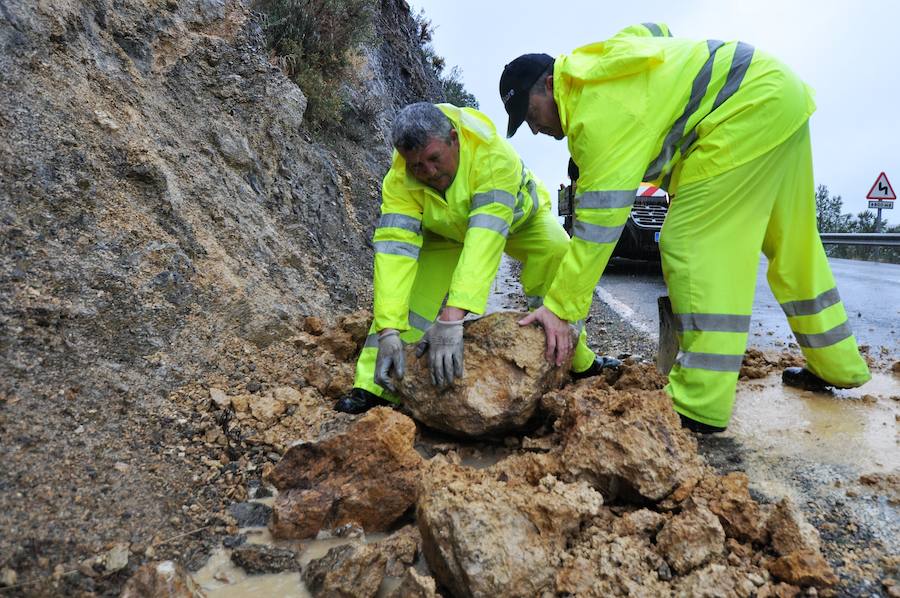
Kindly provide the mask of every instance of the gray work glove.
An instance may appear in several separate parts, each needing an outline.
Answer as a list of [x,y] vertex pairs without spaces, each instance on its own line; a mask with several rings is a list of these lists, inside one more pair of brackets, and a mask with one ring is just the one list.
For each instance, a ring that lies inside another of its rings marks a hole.
[[436,320],[426,332],[416,349],[416,358],[421,357],[427,350],[432,382],[435,386],[442,387],[453,383],[454,378],[463,378],[463,320],[453,321],[446,321]]
[[375,374],[374,379],[378,385],[392,392],[397,392],[391,376],[392,369],[398,379],[403,379],[405,372],[405,355],[402,341],[397,330],[389,329],[380,332],[378,338],[378,350],[376,358]]

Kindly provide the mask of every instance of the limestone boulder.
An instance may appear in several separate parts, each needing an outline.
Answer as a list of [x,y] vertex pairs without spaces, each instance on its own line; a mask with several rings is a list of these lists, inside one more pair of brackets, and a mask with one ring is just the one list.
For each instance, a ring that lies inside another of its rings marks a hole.
[[697,453],[696,441],[683,429],[667,395],[661,391],[617,391],[603,384],[580,384],[561,393],[566,402],[562,418],[556,425],[563,433],[562,447],[558,459],[568,478],[586,481],[604,494],[605,498],[659,502],[688,480],[701,477],[702,462]]
[[423,460],[414,449],[415,425],[411,419],[389,408],[375,408],[346,428],[320,441],[294,445],[287,450],[282,459],[268,475],[268,479],[280,492],[275,501],[271,527],[273,535],[279,538],[303,538],[315,536],[320,529],[330,529],[354,522],[368,531],[384,531],[415,503],[417,476]]
[[474,437],[505,434],[523,429],[535,415],[542,395],[562,385],[567,378],[569,363],[558,368],[548,363],[545,357],[545,335],[541,329],[533,326],[522,327],[517,323],[525,314],[515,312],[499,312],[465,323],[464,377],[443,389],[436,388],[431,381],[426,356],[415,358],[413,345],[407,348],[407,371],[404,379],[398,382],[398,394],[415,419],[430,427],[455,435]]
[[486,471],[471,470],[446,463],[431,463],[422,479],[417,506],[417,522],[422,535],[423,552],[435,579],[455,596],[538,596],[553,586],[556,560],[570,538],[580,530],[581,526],[601,509],[602,496],[584,484],[563,484],[549,475],[537,485],[498,479]]

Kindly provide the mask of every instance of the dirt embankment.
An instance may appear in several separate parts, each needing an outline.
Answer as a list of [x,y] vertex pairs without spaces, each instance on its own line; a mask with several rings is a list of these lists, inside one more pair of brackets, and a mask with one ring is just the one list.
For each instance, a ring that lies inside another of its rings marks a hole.
[[[440,86],[427,67],[407,4],[401,0],[377,2],[372,44],[358,50],[341,125],[329,131],[309,131],[304,120],[306,97],[268,58],[258,16],[246,0],[65,0],[58,2],[3,2],[0,10],[0,294],[0,568],[15,571],[19,581],[52,576],[122,540],[138,553],[154,542],[203,527],[221,492],[186,460],[198,428],[193,407],[186,413],[168,399],[172,389],[204,376],[221,376],[253,392],[270,381],[254,371],[254,354],[304,328],[307,316],[323,317],[330,327],[338,315],[370,302],[371,234],[376,220],[381,176],[389,161],[388,124],[397,107],[414,100],[439,99]],[[122,580],[90,577],[48,592],[107,591]],[[226,477],[266,454],[244,453],[240,445],[225,456]]]

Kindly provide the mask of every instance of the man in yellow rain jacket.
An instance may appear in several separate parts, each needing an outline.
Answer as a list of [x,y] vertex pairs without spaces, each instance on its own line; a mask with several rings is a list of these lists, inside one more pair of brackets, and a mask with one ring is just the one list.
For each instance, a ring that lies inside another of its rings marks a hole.
[[[419,356],[427,350],[433,384],[444,386],[463,374],[463,319],[467,313],[482,314],[504,250],[522,263],[521,281],[530,307],[538,307],[570,241],[550,209],[549,194],[486,116],[476,110],[444,104],[415,103],[399,112],[391,134],[395,150],[391,168],[383,180],[381,216],[375,235],[374,321],[358,361],[353,391],[335,404],[337,410],[356,414],[388,401],[394,402],[392,375],[402,378],[405,369],[403,343],[419,342]],[[596,374],[605,367],[617,367],[617,360],[597,357],[587,346],[582,325],[571,365],[577,378]],[[566,350],[572,352],[572,333],[565,336]]]
[[570,153],[580,169],[573,239],[540,308],[525,320],[541,322],[549,338],[569,333],[563,323],[585,317],[594,290],[628,216],[639,182],[651,182],[667,189],[673,199],[660,238],[663,271],[679,327],[680,351],[666,387],[685,426],[700,432],[722,431],[730,421],[736,384],[747,340],[760,250],[768,257],[768,281],[788,320],[807,361],[806,368],[790,368],[783,373],[784,383],[811,389],[860,386],[871,377],[860,355],[817,232],[808,120],[815,107],[808,87],[781,62],[743,42],[699,41],[671,37],[667,26],[650,23],[626,28],[608,40],[582,47],[555,59],[545,54],[525,54],[504,67],[499,93],[509,115],[508,137],[524,122],[536,133],[567,139]]

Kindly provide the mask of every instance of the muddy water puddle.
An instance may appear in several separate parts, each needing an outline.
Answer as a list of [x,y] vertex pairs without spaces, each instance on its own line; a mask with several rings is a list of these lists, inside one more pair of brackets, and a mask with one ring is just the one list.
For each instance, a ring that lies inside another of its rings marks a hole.
[[[191,576],[203,590],[208,598],[250,598],[267,597],[290,598],[311,598],[311,594],[303,582],[299,571],[249,575],[231,561],[231,550],[221,547],[214,551],[205,565]],[[244,528],[239,532],[246,535],[248,544],[259,544],[291,549],[298,553],[298,561],[301,568],[305,568],[311,561],[325,556],[329,549],[346,544],[375,542],[385,538],[387,534],[378,533],[368,534],[363,538],[326,537],[307,541],[275,540],[267,528]],[[379,597],[389,595],[398,584],[398,579],[386,577],[378,593]],[[271,503],[275,497],[257,500]]]
[[898,415],[900,411],[900,377],[891,374],[875,372],[870,382],[857,389],[837,390],[830,394],[815,393],[783,386],[779,374],[739,385],[734,412],[728,431],[746,445],[763,448],[773,456],[782,454],[817,462],[851,466],[865,472],[888,472],[900,469],[900,452],[898,448]]

